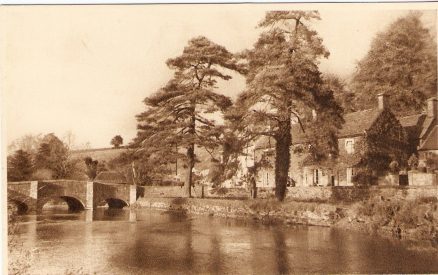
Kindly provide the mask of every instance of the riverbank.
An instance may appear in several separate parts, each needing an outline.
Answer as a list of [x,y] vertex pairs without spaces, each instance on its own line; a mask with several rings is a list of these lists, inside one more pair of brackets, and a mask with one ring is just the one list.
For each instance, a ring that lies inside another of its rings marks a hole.
[[433,198],[425,198],[407,201],[396,198],[373,197],[363,201],[351,203],[303,202],[288,200],[281,203],[273,199],[239,200],[226,199],[174,198],[140,198],[132,207],[182,211],[188,214],[215,216],[239,219],[250,219],[259,221],[266,224],[276,223],[334,227],[350,230],[363,231],[372,234],[377,234],[389,238],[394,238],[412,244],[415,248],[429,249],[438,251],[438,201]]

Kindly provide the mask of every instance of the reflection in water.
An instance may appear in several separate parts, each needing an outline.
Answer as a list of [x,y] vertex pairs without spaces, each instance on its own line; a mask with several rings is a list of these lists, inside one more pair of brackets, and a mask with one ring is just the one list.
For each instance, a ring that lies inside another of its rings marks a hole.
[[153,211],[149,210],[109,209],[99,208],[93,211],[74,213],[59,211],[52,212],[46,211],[37,216],[23,216],[19,236],[30,251],[35,248],[32,274],[63,274],[67,271],[74,273],[81,267],[86,273],[111,274],[138,274],[151,273],[174,274],[195,273],[224,274],[263,274],[316,273],[421,273],[438,272],[438,255],[409,251],[398,243],[392,243],[383,239],[329,228],[297,226],[290,227],[274,226],[269,227],[244,221],[197,216],[188,216],[183,213]]
[[277,266],[277,270],[279,274],[288,274],[292,272],[289,267],[288,250],[285,240],[284,232],[276,228],[272,231],[273,233],[274,240],[275,254],[275,258]]

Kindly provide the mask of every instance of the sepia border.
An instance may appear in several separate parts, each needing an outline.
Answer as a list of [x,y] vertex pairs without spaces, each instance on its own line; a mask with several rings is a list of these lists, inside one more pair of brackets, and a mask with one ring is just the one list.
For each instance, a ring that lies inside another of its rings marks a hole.
[[[335,10],[342,9],[346,10],[357,9],[401,10],[414,9],[422,10],[427,9],[438,9],[438,1],[378,1],[374,0],[362,1],[345,1],[331,0],[309,1],[298,1],[278,0],[270,2],[263,0],[241,1],[225,1],[215,0],[211,1],[201,0],[157,0],[153,1],[135,0],[126,1],[110,0],[45,0],[0,0],[0,43],[7,43],[1,39],[3,30],[1,22],[2,14],[7,13],[9,6],[20,6],[24,7],[37,5],[42,6],[46,5],[50,6],[55,5],[123,5],[169,5],[169,7],[176,9],[182,5],[208,5],[212,8],[216,5],[237,5],[241,8],[254,5],[262,5],[271,7],[276,10],[295,9],[322,9]],[[5,92],[3,88],[2,81],[6,73],[3,69],[2,62],[5,58],[6,52],[0,52],[0,113],[1,117],[0,121],[1,141],[0,153],[1,167],[0,174],[2,182],[0,189],[1,212],[2,220],[1,227],[0,272],[2,274],[7,274],[7,224],[6,205],[7,197],[6,192],[7,188],[6,181],[6,150],[7,146],[6,133],[6,121],[5,117],[6,103]]]

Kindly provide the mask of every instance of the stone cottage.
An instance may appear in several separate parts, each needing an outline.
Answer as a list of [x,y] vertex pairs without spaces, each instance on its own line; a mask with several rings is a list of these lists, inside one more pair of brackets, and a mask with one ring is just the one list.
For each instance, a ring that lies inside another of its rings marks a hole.
[[[387,97],[383,94],[378,95],[376,108],[349,113],[344,116],[345,123],[338,134],[339,158],[325,163],[313,163],[303,149],[307,144],[307,138],[298,125],[293,125],[292,130],[291,163],[289,174],[291,185],[302,186],[347,186],[353,184],[353,178],[357,170],[363,163],[363,145],[372,148],[378,146],[378,150],[368,149],[367,154],[373,154],[387,161],[396,157],[394,152],[407,147],[405,131],[399,121],[387,106]],[[263,161],[264,165],[258,170],[257,183],[259,187],[275,187],[274,161],[275,157],[275,140],[268,138],[260,138],[255,145],[254,153],[256,162]]]
[[427,161],[434,163],[436,169],[438,166],[438,139],[437,98],[433,97],[428,99],[426,112],[405,117],[399,118],[402,125],[405,129],[408,135],[410,154],[418,154],[420,161],[426,164]]

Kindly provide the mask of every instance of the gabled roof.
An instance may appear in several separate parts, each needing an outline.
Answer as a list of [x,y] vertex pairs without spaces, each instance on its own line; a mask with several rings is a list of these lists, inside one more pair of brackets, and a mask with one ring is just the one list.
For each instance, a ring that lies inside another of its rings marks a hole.
[[[344,116],[345,123],[338,133],[338,138],[357,136],[364,134],[365,131],[371,128],[372,125],[379,116],[383,110],[375,109],[368,109],[349,113]],[[291,132],[292,134],[292,144],[298,144],[307,142],[308,140],[305,133],[302,130],[299,124],[293,124]],[[275,139],[266,137],[262,137],[257,140],[255,147],[256,149],[271,148],[275,145]]]
[[367,110],[363,110],[346,114],[344,117],[345,123],[342,128],[338,134],[338,137],[342,138],[343,137],[355,136],[364,134],[364,131],[370,129],[372,125],[379,116],[383,110],[375,109],[369,109]]
[[420,113],[421,114],[417,114],[403,117],[398,117],[398,119],[403,128],[414,127],[418,126],[424,121],[425,115]]
[[420,134],[420,138],[423,139],[425,139],[426,138],[428,134],[432,129],[434,127],[437,125],[437,119],[436,119],[433,117],[426,117],[422,126],[422,130]]
[[438,127],[436,124],[425,139],[423,143],[419,146],[418,150],[420,151],[425,150],[438,150]]
[[[366,109],[368,110],[363,110],[349,113],[344,115],[345,122],[338,134],[338,138],[350,137],[363,135],[365,131],[370,129],[373,124],[382,112],[382,110],[376,109]],[[294,125],[292,128],[292,144],[298,144],[306,142],[308,140],[305,134],[299,126],[300,125]]]

